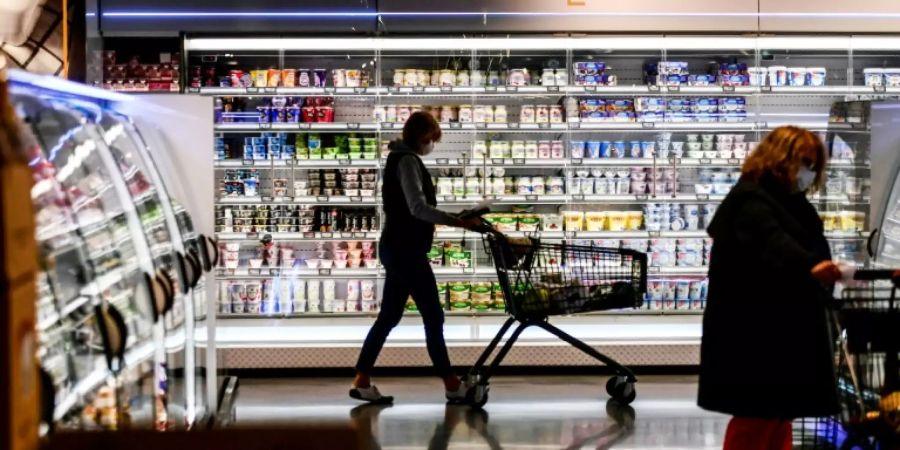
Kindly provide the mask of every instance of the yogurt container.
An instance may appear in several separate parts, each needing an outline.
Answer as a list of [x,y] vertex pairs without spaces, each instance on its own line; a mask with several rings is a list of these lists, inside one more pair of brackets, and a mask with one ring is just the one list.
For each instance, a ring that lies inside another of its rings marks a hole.
[[871,87],[882,86],[884,85],[884,69],[880,68],[867,68],[863,70],[864,80],[865,86]]
[[[505,105],[496,105],[493,109],[493,122],[500,123],[507,123],[507,110]],[[486,106],[487,109],[486,114],[486,118],[490,115],[487,111],[489,111],[491,107]]]
[[757,67],[748,67],[749,85],[754,86],[762,86],[766,84],[766,79],[767,71],[765,68]]
[[585,141],[569,141],[570,158],[585,158]]
[[541,83],[544,86],[552,86],[556,85],[556,79],[555,74],[553,69],[549,68],[546,68],[542,70]]
[[884,79],[884,83],[886,87],[900,87],[900,68],[884,68],[883,71]]
[[792,67],[788,69],[788,84],[791,86],[805,86],[807,83],[807,68],[803,67]]
[[786,66],[771,66],[768,68],[768,72],[769,84],[772,86],[788,86],[788,70]]
[[824,86],[826,83],[826,68],[822,67],[811,67],[807,69],[808,80],[810,86]]
[[525,142],[525,157],[528,159],[534,159],[538,158],[539,148],[538,141],[530,140]]

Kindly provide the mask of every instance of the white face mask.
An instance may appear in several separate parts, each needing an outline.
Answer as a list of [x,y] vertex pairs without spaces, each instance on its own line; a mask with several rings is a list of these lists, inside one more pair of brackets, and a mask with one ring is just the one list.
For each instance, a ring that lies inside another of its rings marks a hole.
[[434,142],[429,142],[429,143],[423,146],[421,150],[421,154],[422,156],[426,156],[433,152],[434,148]]
[[801,166],[798,170],[796,177],[796,188],[798,192],[805,192],[811,187],[817,176],[816,172],[805,166]]

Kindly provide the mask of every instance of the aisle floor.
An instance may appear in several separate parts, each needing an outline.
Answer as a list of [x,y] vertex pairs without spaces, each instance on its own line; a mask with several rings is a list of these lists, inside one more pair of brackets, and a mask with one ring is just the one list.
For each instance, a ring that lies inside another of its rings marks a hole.
[[720,449],[728,417],[703,411],[696,406],[696,378],[683,376],[640,376],[637,400],[628,409],[608,404],[604,388],[606,377],[531,377],[497,377],[492,382],[489,402],[481,414],[466,407],[444,405],[441,382],[431,378],[385,378],[376,380],[380,390],[397,398],[393,407],[358,407],[359,403],[347,397],[348,379],[242,379],[236,409],[236,421],[240,424],[305,423],[319,421],[353,422],[362,427],[371,425],[375,438],[372,448],[395,449],[582,449]]

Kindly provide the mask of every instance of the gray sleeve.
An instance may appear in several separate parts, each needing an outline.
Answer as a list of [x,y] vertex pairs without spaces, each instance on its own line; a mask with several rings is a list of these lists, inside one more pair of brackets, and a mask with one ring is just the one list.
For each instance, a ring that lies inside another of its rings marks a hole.
[[454,216],[428,205],[422,188],[423,182],[417,161],[412,157],[404,157],[400,159],[398,166],[398,174],[407,205],[411,213],[415,218],[430,223],[441,225],[456,226],[458,221]]

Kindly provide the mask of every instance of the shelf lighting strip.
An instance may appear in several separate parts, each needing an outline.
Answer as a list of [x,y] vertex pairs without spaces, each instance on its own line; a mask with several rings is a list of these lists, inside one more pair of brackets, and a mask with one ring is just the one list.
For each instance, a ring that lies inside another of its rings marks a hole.
[[533,38],[371,38],[195,38],[186,40],[186,49],[191,51],[208,50],[240,51],[245,50],[353,50],[357,51],[392,50],[533,50],[592,50],[602,49],[625,50],[742,50],[765,49],[807,50],[893,50],[900,47],[900,36],[834,37],[812,37],[796,36],[774,37],[745,37],[723,36],[697,37],[644,35],[640,36]]

